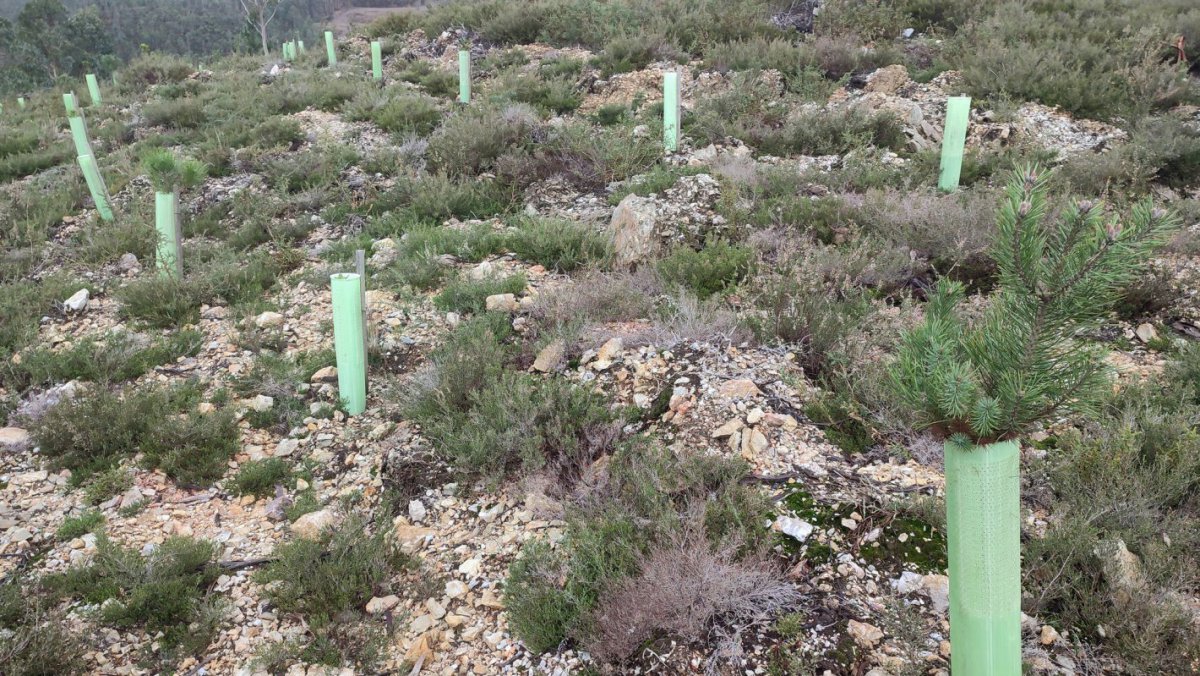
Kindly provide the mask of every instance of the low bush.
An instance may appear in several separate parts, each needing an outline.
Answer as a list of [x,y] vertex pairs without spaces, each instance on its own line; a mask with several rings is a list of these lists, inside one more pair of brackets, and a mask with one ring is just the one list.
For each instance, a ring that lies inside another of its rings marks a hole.
[[506,247],[523,260],[540,264],[549,269],[559,272],[570,272],[588,264],[602,262],[608,257],[610,248],[608,238],[588,226],[570,220],[547,218],[526,218],[516,222],[516,230],[507,238]]
[[282,612],[300,614],[309,625],[318,630],[323,630],[345,613],[357,613],[372,597],[385,595],[389,578],[410,565],[407,557],[393,550],[387,531],[378,527],[368,533],[368,523],[361,517],[350,516],[338,527],[326,530],[318,539],[297,539],[277,546],[272,555],[272,561],[255,575],[255,580],[264,586],[265,597]]
[[221,572],[214,562],[216,548],[210,543],[189,538],[170,537],[145,557],[134,550],[122,548],[101,535],[97,541],[97,550],[90,565],[43,577],[43,584],[57,594],[100,606],[98,617],[104,624],[120,629],[143,628],[151,632],[163,632],[158,641],[162,653],[155,657],[169,664],[173,659],[197,654],[206,648],[215,634],[219,620],[219,600],[208,591]]
[[[536,541],[526,546],[512,566],[505,587],[505,603],[514,634],[536,653],[552,650],[572,640],[605,659],[620,660],[656,630],[674,632],[686,642],[698,638],[714,619],[733,627],[741,623],[732,608],[754,609],[767,615],[795,599],[795,592],[785,587],[759,557],[766,539],[762,524],[767,505],[755,491],[739,484],[748,468],[740,461],[714,456],[677,457],[668,450],[646,444],[625,446],[613,454],[602,481],[568,510],[567,536],[556,550]],[[648,588],[666,563],[703,563],[734,577],[718,580],[708,575],[689,577],[690,587]],[[735,590],[726,585],[746,574],[781,604],[761,603],[741,585]],[[679,608],[689,606],[705,617],[696,625],[664,611]],[[619,616],[637,623],[605,626],[605,619]],[[622,639],[612,632],[634,629]],[[625,605],[619,610],[614,605],[618,599]],[[736,597],[723,595],[738,590]]]
[[517,273],[509,276],[478,279],[457,278],[448,283],[442,291],[433,300],[436,307],[443,311],[451,311],[463,313],[482,313],[485,309],[485,301],[488,296],[503,294],[520,294],[526,289],[527,281],[523,273]]
[[539,123],[537,114],[528,105],[514,104],[501,107],[476,106],[462,109],[450,116],[430,138],[427,154],[431,169],[453,175],[472,176],[491,168],[496,159],[510,149],[523,146]]
[[195,99],[185,98],[175,100],[161,101],[149,104],[143,109],[145,121],[150,126],[181,130],[196,129],[207,122],[207,116],[201,103]]
[[688,247],[678,248],[657,263],[658,271],[666,283],[680,286],[689,290],[702,300],[731,289],[751,274],[754,264],[754,255],[751,248],[729,244],[721,239],[698,251]]
[[403,70],[396,75],[399,80],[419,85],[424,89],[426,93],[435,98],[444,99],[457,94],[458,90],[458,80],[457,73],[449,70],[437,68],[427,61],[423,60],[417,60],[412,62]]
[[302,423],[304,418],[309,415],[307,395],[299,389],[300,384],[309,383],[312,375],[322,368],[334,364],[334,356],[331,350],[299,353],[288,356],[266,352],[260,353],[251,369],[233,379],[231,384],[233,392],[246,398],[262,395],[272,397],[273,405],[264,411],[247,410],[245,419],[252,426],[263,429],[270,429],[284,435],[292,428]]
[[115,467],[125,458],[141,453],[147,466],[159,469],[182,485],[210,484],[224,473],[225,464],[239,449],[237,428],[232,415],[227,412],[180,415],[181,411],[193,405],[194,395],[185,388],[171,390],[151,388],[129,391],[125,396],[94,388],[56,405],[33,424],[30,431],[52,467],[72,470],[71,483],[78,486],[96,474]]
[[237,473],[229,482],[230,489],[239,496],[250,495],[260,498],[269,496],[274,494],[276,485],[287,485],[291,472],[291,466],[281,458],[267,458],[262,460],[252,460],[242,464]]
[[66,542],[82,536],[86,534],[95,532],[102,526],[105,521],[103,514],[97,510],[88,510],[76,516],[66,518],[56,531],[55,538],[61,542]]
[[411,132],[422,135],[427,134],[439,124],[443,116],[437,101],[429,96],[417,94],[396,95],[390,91],[367,90],[348,104],[345,111],[348,118],[355,121],[369,121],[389,132]]
[[186,330],[152,342],[134,334],[124,333],[111,334],[101,339],[85,338],[64,349],[54,350],[42,347],[21,353],[21,359],[16,364],[10,361],[0,365],[0,381],[7,387],[17,391],[75,380],[90,381],[103,384],[111,384],[133,379],[149,371],[156,366],[171,363],[180,358],[197,354],[202,343],[202,336],[198,331]]
[[565,78],[544,78],[539,75],[510,72],[498,81],[490,91],[489,98],[496,101],[507,101],[526,104],[549,113],[560,114],[570,113],[580,106],[583,100],[582,96],[577,90],[574,80]]
[[4,665],[4,672],[13,676],[57,676],[61,674],[84,674],[84,656],[86,647],[78,633],[69,626],[65,614],[54,610],[33,585],[22,587],[19,578],[12,577],[0,585],[0,664]]

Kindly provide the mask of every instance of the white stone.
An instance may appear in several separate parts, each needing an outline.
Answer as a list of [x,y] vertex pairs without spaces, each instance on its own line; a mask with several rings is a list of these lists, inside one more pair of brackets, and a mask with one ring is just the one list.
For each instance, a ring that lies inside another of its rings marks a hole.
[[337,514],[328,508],[314,512],[311,512],[300,517],[289,526],[294,534],[302,538],[315,540],[319,538],[322,531],[335,526],[340,520]]
[[365,609],[368,614],[375,615],[381,614],[393,609],[400,603],[400,599],[395,595],[389,595],[384,597],[374,597],[368,602]]
[[11,450],[22,450],[30,443],[30,434],[27,430],[16,427],[2,427],[0,430],[0,449]]
[[286,457],[291,455],[300,447],[300,440],[294,439],[282,439],[277,445],[274,454],[277,457]]
[[77,291],[64,302],[65,309],[75,312],[82,312],[86,307],[90,297],[89,291],[85,288]]
[[422,501],[414,499],[410,501],[408,507],[409,517],[412,522],[420,523],[424,521],[427,515],[427,510]]
[[262,313],[255,318],[254,322],[256,326],[261,329],[271,328],[275,328],[283,325],[285,319],[283,315],[277,312],[268,311]]
[[784,516],[778,516],[773,526],[774,530],[781,532],[800,542],[804,542],[814,532],[814,525],[796,517]]

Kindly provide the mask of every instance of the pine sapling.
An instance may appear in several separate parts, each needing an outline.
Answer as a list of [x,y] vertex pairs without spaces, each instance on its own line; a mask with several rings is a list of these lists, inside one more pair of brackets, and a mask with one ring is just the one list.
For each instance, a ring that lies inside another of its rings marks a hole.
[[998,213],[998,234],[990,250],[999,270],[999,284],[979,318],[969,320],[957,311],[966,291],[961,284],[942,279],[927,304],[925,322],[905,335],[890,375],[899,394],[920,416],[922,424],[944,440],[953,674],[959,675],[1018,676],[1021,672],[1020,609],[1020,472],[1018,438],[1039,424],[1091,411],[1110,383],[1104,348],[1086,339],[1087,332],[1106,316],[1122,288],[1177,225],[1175,218],[1143,201],[1122,219],[1109,214],[1094,201],[1075,201],[1057,214],[1048,206],[1047,174],[1035,166],[1013,172]]
[[159,235],[159,243],[156,254],[157,266],[161,275],[182,276],[181,240],[178,217],[178,195],[180,190],[196,186],[203,181],[206,171],[204,165],[192,159],[178,159],[170,150],[156,149],[143,156],[143,167],[155,190],[156,214],[156,229]]

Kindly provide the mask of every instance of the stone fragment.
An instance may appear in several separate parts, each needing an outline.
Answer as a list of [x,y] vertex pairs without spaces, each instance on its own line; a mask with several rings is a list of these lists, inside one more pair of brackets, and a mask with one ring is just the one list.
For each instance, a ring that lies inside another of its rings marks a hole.
[[408,507],[409,519],[414,522],[419,523],[425,520],[427,513],[427,509],[422,501],[415,499],[410,501]]
[[626,266],[654,259],[661,249],[661,243],[656,232],[657,220],[657,210],[655,200],[632,193],[623,199],[614,210],[609,226],[609,231],[612,238],[616,265]]
[[739,431],[744,427],[744,423],[741,418],[735,418],[726,422],[711,433],[711,438],[716,439],[729,437]]
[[292,455],[300,447],[300,440],[288,438],[290,439],[284,439],[278,442],[274,454],[275,457],[287,457]]
[[744,399],[760,395],[761,391],[753,381],[748,379],[734,379],[724,382],[718,389],[718,394],[722,397],[729,399]]
[[284,316],[278,312],[266,311],[257,316],[254,321],[256,327],[260,329],[276,328],[282,326],[285,320]]
[[1143,323],[1136,327],[1135,333],[1138,339],[1143,343],[1148,343],[1159,337],[1155,326],[1149,323]]
[[393,609],[400,603],[399,597],[395,595],[389,595],[382,597],[373,597],[366,605],[365,609],[368,614],[377,615],[384,613]]
[[884,636],[883,632],[877,627],[868,623],[850,620],[848,624],[847,630],[850,636],[861,646],[868,649],[872,648],[880,642]]
[[1039,639],[1042,645],[1050,646],[1057,642],[1060,637],[1059,633],[1052,625],[1043,625],[1040,630]]
[[949,583],[947,575],[933,574],[928,574],[923,577],[922,582],[922,587],[929,598],[935,610],[939,613],[947,613],[949,606]]
[[86,287],[77,291],[62,304],[66,310],[74,312],[81,312],[86,308],[89,301],[90,294]]
[[312,540],[317,540],[324,529],[335,527],[340,520],[337,514],[331,509],[323,509],[303,515],[291,524],[290,529],[299,537]]
[[310,382],[315,383],[332,383],[337,381],[338,374],[336,366],[328,366],[320,369],[313,374],[310,379]]
[[485,300],[485,307],[488,312],[507,312],[511,313],[516,312],[520,309],[520,305],[517,301],[514,294],[508,293],[487,296]]
[[785,516],[778,516],[772,526],[773,529],[786,535],[802,543],[813,533],[814,529],[813,525],[797,517]]
[[16,427],[2,427],[0,430],[0,449],[12,451],[20,451],[25,449],[29,444],[31,439],[30,434],[27,430]]
[[557,371],[564,360],[566,349],[565,341],[561,340],[555,340],[549,344],[539,352],[533,364],[533,369],[539,372],[546,373]]

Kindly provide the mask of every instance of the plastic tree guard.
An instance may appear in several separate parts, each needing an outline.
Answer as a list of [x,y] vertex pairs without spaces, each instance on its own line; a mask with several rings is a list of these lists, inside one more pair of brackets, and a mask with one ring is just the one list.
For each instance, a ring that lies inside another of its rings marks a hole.
[[664,122],[664,146],[667,151],[675,152],[678,148],[680,129],[681,108],[679,78],[678,72],[671,71],[664,74],[663,118]]
[[467,50],[461,50],[458,52],[459,74],[459,102],[465,104],[470,103],[471,95],[471,53]]
[[174,192],[155,192],[155,222],[158,235],[158,243],[156,251],[156,264],[160,276],[182,276],[182,266],[181,243],[178,218],[178,195]]
[[954,676],[1021,676],[1020,597],[1020,469],[1018,443],[1009,441],[983,446],[963,446],[950,442],[945,443],[945,467],[950,594],[951,670]]
[[962,164],[971,103],[970,97],[961,96],[948,98],[946,117],[943,133],[943,139],[940,169],[939,188],[946,192],[952,192],[958,189]]
[[92,73],[87,73],[85,77],[92,105],[94,106],[102,104],[102,98],[101,93],[96,75]]
[[324,35],[327,52],[328,66],[335,66],[337,63],[337,58],[333,32],[331,31],[326,31]]
[[372,73],[375,81],[382,82],[383,77],[382,56],[382,49],[380,41],[371,41]]
[[366,406],[366,357],[363,330],[361,277],[356,274],[343,273],[331,275],[331,282],[335,347],[338,375],[339,394],[349,414],[354,415],[362,413]]
[[77,159],[96,208],[102,219],[109,222],[113,221],[113,214],[110,207],[106,187],[93,156],[89,154],[80,154]]

